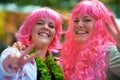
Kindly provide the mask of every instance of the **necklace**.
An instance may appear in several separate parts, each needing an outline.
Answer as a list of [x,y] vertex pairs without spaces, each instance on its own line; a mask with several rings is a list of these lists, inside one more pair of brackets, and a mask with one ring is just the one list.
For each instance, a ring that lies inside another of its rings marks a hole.
[[50,56],[48,52],[47,53],[46,57],[45,62],[39,57],[38,57],[35,59],[37,64],[37,68],[40,73],[41,71],[41,78],[38,80],[51,80],[50,71],[54,74],[56,80],[64,80],[64,76],[60,67],[56,62],[55,60],[54,62],[54,58]]

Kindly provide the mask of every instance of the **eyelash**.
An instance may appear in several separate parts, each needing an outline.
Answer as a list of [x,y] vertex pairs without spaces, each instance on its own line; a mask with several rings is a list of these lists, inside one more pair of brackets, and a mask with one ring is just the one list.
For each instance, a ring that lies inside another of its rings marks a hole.
[[75,23],[80,21],[77,19],[73,21],[75,22]]
[[90,19],[84,19],[86,20],[82,20],[85,21],[93,21]]
[[38,25],[42,25],[44,23],[41,22],[37,22]]
[[[85,19],[82,21],[88,22],[89,21],[93,21],[90,19]],[[73,21],[76,23],[80,21],[77,19]]]
[[52,25],[47,25],[51,28],[55,28],[55,26],[51,24]]

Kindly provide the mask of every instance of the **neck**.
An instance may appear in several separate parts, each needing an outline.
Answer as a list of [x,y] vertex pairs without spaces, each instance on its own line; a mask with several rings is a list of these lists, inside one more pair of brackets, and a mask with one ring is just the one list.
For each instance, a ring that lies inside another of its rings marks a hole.
[[38,56],[43,60],[47,59],[46,58],[47,48],[45,49],[36,49],[36,53],[37,51],[41,51],[41,52]]

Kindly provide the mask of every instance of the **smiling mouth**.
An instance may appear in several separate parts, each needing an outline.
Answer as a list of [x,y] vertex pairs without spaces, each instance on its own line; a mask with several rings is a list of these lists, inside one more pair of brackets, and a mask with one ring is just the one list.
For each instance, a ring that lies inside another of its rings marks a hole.
[[88,31],[80,30],[75,32],[77,33],[75,34],[88,34]]
[[45,37],[50,37],[50,35],[48,33],[44,32],[40,32],[39,35]]

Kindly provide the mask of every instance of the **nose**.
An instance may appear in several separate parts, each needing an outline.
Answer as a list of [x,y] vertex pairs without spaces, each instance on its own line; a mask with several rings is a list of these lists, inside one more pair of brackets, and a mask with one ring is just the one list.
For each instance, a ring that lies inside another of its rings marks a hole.
[[48,28],[48,24],[43,24],[45,25],[41,28],[46,31],[47,31],[49,27]]
[[47,27],[48,27],[48,24],[46,22],[44,26]]
[[79,23],[78,23],[80,27],[83,27],[84,26],[84,22],[81,20],[80,19]]

